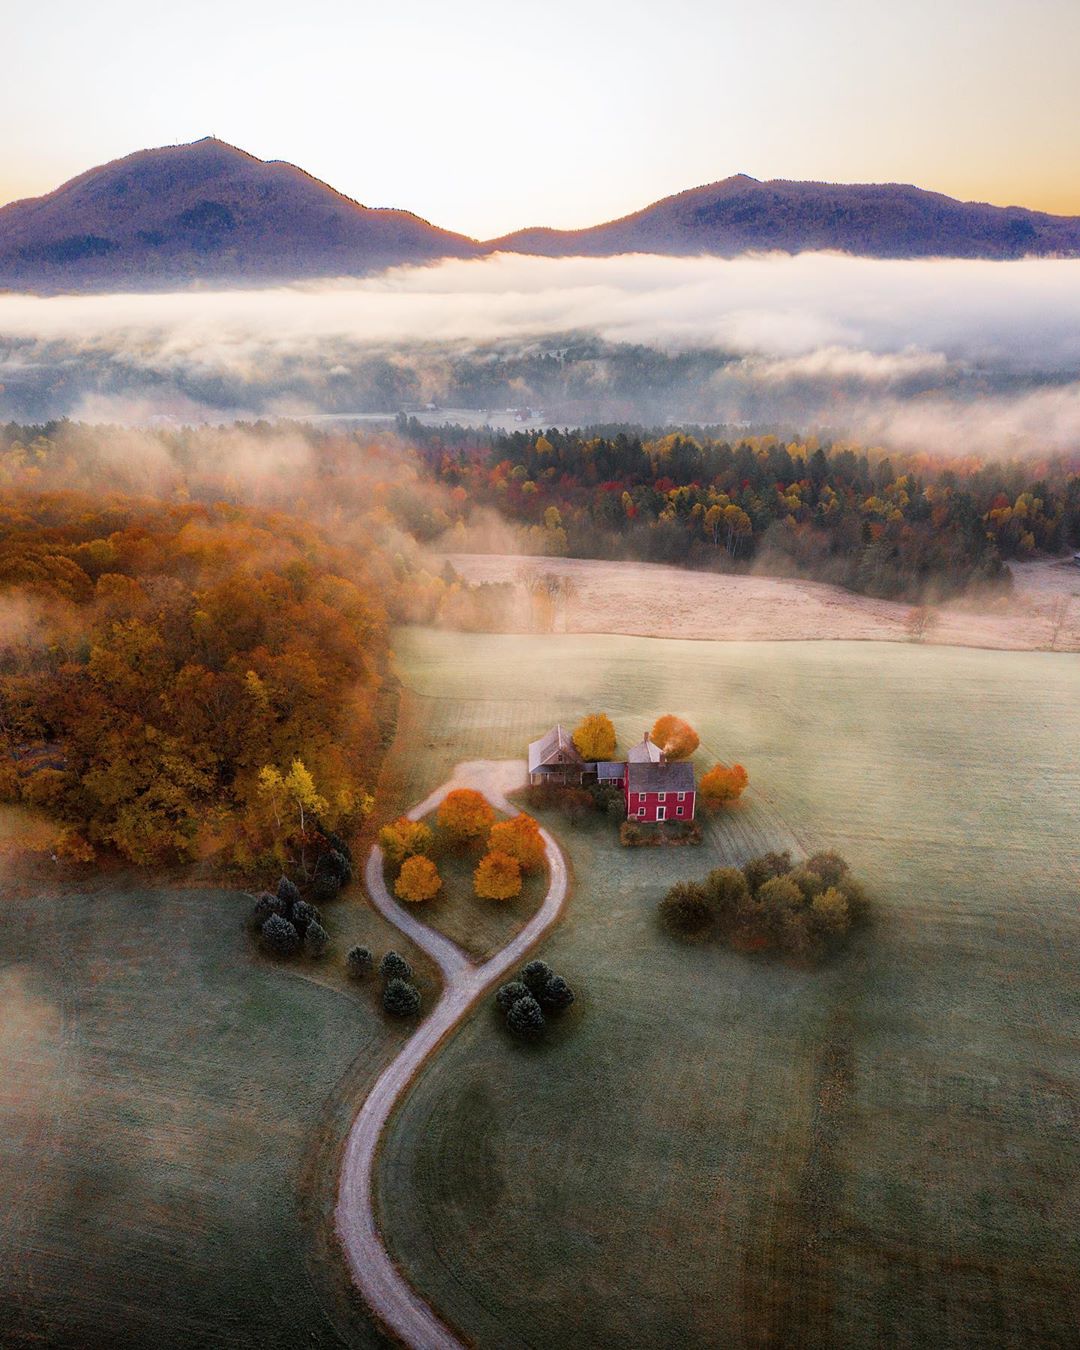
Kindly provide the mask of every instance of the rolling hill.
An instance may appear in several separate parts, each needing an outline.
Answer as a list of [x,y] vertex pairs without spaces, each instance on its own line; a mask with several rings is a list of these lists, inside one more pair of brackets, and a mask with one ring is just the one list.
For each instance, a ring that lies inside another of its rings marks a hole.
[[482,250],[476,242],[437,228],[407,211],[363,207],[289,163],[261,160],[214,138],[189,144],[142,151],[86,172],[43,197],[16,202],[0,209],[0,287],[31,290],[170,288],[198,283],[255,283],[371,273],[393,265],[475,255]]
[[488,248],[548,256],[608,256],[636,252],[683,256],[703,254],[732,256],[751,251],[776,250],[789,253],[828,249],[877,258],[951,257],[1004,259],[1030,255],[1080,255],[1080,218],[1055,216],[1022,208],[969,203],[903,184],[853,185],[782,181],[761,182],[743,174],[680,193],[615,221],[579,230],[526,229],[489,242]]
[[1036,256],[1080,256],[1080,218],[956,200],[906,185],[854,185],[756,180],[743,174],[669,197],[621,219],[579,230],[527,229],[483,243],[439,228],[407,211],[364,207],[291,164],[260,159],[212,137],[189,144],[145,150],[88,171],[43,197],[14,202],[0,209],[0,288],[41,292],[263,284],[324,277],[367,275],[396,265],[475,257],[498,251],[549,256],[610,256],[627,253],[734,256],[744,252],[834,250],[877,258],[951,257],[1001,259]]

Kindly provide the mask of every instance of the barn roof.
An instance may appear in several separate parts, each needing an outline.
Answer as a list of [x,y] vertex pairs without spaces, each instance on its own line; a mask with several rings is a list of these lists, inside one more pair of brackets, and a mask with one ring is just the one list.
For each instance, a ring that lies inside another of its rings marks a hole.
[[561,725],[556,725],[551,731],[529,745],[528,758],[528,767],[530,774],[544,766],[558,764],[583,764],[583,760],[573,743],[570,736]]
[[659,763],[662,758],[662,752],[660,747],[650,739],[647,733],[644,738],[628,751],[628,762],[648,762]]
[[628,790],[632,792],[639,791],[649,792],[664,791],[695,791],[695,782],[693,766],[688,761],[669,763],[651,763],[629,762],[628,767]]

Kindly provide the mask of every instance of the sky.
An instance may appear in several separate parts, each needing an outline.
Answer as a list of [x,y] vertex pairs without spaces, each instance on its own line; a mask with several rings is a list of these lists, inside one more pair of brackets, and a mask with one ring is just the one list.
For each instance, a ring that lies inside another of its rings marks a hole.
[[534,224],[577,227],[617,217],[670,193],[741,172],[760,178],[911,182],[960,197],[1080,214],[1080,3],[1076,0],[612,0],[546,0],[545,4],[447,0],[189,0],[183,7],[147,5],[144,0],[36,0],[7,14],[0,100],[0,202],[43,193],[85,169],[141,148],[217,136],[265,159],[288,159],[367,205],[406,207],[445,227],[483,238]]

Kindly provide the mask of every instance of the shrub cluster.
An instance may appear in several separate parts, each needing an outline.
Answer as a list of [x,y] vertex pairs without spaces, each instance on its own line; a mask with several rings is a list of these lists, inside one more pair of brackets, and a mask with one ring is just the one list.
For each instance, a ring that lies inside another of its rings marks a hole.
[[379,970],[384,980],[382,1000],[384,1009],[395,1016],[402,1017],[414,1016],[421,1009],[421,993],[412,981],[413,971],[408,961],[396,951],[388,950],[381,960]]
[[582,786],[565,786],[549,782],[527,786],[519,794],[526,804],[534,810],[558,812],[569,826],[577,828],[592,814],[610,814],[616,820],[625,818],[625,803],[621,790],[597,784]]
[[[395,1016],[402,1017],[414,1016],[421,1008],[421,993],[413,981],[413,971],[409,962],[395,950],[388,950],[379,962],[378,970],[383,980],[382,1003],[385,1010]],[[351,947],[346,956],[346,966],[350,975],[356,980],[365,979],[375,966],[374,954],[367,946],[358,946]]]
[[495,996],[496,1006],[504,1016],[508,1027],[515,1034],[525,1038],[536,1037],[544,1031],[547,1016],[562,1011],[574,1002],[574,993],[567,981],[541,960],[532,960],[524,967],[517,978],[500,986]]
[[331,832],[324,832],[325,845],[316,862],[312,885],[312,895],[320,904],[335,899],[339,891],[354,879],[354,867],[351,851],[343,839]]
[[620,827],[619,835],[620,843],[625,847],[654,847],[666,845],[696,845],[702,842],[703,835],[700,825],[695,821],[672,821],[656,822],[625,820]]
[[277,957],[291,957],[302,947],[306,954],[317,959],[324,955],[329,945],[329,936],[321,920],[321,914],[316,906],[302,899],[299,888],[284,875],[279,881],[276,891],[261,893],[256,899],[250,918],[251,927],[258,933],[265,949]]
[[703,941],[716,940],[753,950],[773,949],[795,957],[815,960],[838,946],[853,927],[865,919],[868,906],[864,890],[852,875],[844,858],[833,852],[821,852],[796,865],[788,852],[766,854],[747,862],[743,868],[717,868],[700,881],[678,882],[670,888],[660,905],[660,919],[670,932],[685,939]]

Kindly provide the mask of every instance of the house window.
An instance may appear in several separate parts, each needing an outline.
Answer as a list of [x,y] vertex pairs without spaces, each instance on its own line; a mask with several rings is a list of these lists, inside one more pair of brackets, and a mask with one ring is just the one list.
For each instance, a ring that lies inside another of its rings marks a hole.
[[681,791],[678,794],[677,800],[680,802],[684,801],[686,793]]
[[639,817],[644,817],[646,814],[646,808],[643,806],[639,808],[637,813]]
[[658,793],[658,800],[662,802],[666,800],[666,792],[662,791]]
[[681,817],[684,813],[684,807],[680,805],[677,808],[677,815]]
[[646,793],[640,791],[637,795],[639,803],[646,801]]

